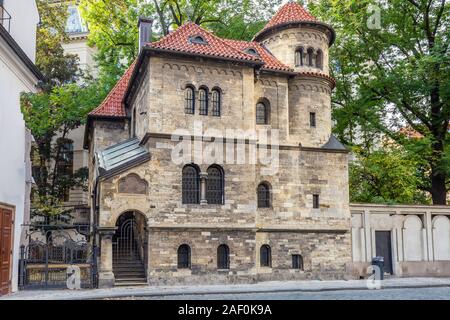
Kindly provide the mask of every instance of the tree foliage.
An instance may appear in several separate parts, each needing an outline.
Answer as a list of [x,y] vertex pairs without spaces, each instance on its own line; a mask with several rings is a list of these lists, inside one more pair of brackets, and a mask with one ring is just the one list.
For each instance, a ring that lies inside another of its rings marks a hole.
[[[311,3],[310,9],[317,16],[333,25],[337,32],[337,41],[330,54],[333,74],[337,81],[337,89],[333,97],[333,116],[337,123],[335,133],[348,144],[374,148],[373,142],[381,136],[386,136],[403,146],[410,152],[415,152],[427,162],[424,166],[415,169],[423,175],[422,188],[431,193],[434,204],[446,204],[446,192],[449,188],[449,140],[448,133],[450,113],[450,56],[449,52],[450,2],[443,0],[394,0],[386,1],[364,0],[321,0]],[[409,127],[422,135],[423,139],[407,139],[399,132],[402,127]],[[378,11],[381,19],[379,27],[371,22],[378,19]]]

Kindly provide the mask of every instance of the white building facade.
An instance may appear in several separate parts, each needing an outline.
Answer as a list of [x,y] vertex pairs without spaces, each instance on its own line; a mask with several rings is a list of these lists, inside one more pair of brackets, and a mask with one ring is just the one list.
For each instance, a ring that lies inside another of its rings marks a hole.
[[38,11],[35,0],[0,0],[0,161],[0,246],[3,253],[0,257],[0,295],[17,290],[18,282],[18,266],[20,250],[20,245],[24,242],[26,229],[21,226],[28,222],[30,206],[30,193],[32,181],[30,155],[31,142],[32,136],[26,127],[20,108],[20,93],[25,92],[37,92],[37,84],[43,77],[34,64],[36,53],[36,30],[39,19]]

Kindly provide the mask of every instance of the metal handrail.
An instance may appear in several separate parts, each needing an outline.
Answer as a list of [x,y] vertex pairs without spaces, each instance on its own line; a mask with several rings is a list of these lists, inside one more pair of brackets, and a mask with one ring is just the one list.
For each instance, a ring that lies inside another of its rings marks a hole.
[[2,4],[0,4],[0,24],[9,32],[10,32],[11,16],[8,11],[4,8]]

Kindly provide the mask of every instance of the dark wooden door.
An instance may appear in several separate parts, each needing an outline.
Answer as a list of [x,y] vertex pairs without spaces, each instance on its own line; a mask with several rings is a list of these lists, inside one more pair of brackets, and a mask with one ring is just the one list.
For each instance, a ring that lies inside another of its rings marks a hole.
[[12,238],[12,232],[13,214],[12,210],[4,209],[0,208],[0,295],[9,293],[10,289],[10,282],[11,260]]
[[375,231],[376,240],[376,255],[384,257],[384,272],[388,273],[393,274],[392,259],[391,235],[391,231]]

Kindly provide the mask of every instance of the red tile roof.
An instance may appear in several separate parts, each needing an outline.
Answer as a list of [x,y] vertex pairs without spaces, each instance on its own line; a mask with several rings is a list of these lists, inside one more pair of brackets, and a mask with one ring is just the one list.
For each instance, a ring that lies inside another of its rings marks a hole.
[[[189,22],[179,27],[176,31],[172,32],[158,41],[152,43],[148,43],[147,46],[151,48],[170,51],[223,58],[260,63],[261,63],[260,59],[252,55],[243,52],[231,46],[225,41],[191,22]],[[197,36],[201,36],[205,40],[206,44],[192,43],[190,39]]]
[[261,34],[270,29],[277,26],[282,25],[289,23],[300,22],[317,22],[318,20],[299,4],[295,2],[289,2],[281,7],[275,15],[255,37],[256,38]]
[[267,50],[264,46],[259,43],[254,41],[248,42],[249,41],[231,40],[226,39],[225,42],[242,52],[248,49],[255,49],[258,54],[260,59],[264,62],[263,68],[266,69],[278,71],[282,71],[293,72],[293,71],[290,67],[286,65],[281,62]]
[[123,103],[123,98],[126,92],[132,74],[136,63],[135,60],[125,72],[123,76],[119,80],[104,100],[99,106],[89,113],[89,116],[110,117],[125,117],[126,115],[125,107]]

